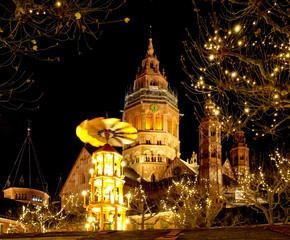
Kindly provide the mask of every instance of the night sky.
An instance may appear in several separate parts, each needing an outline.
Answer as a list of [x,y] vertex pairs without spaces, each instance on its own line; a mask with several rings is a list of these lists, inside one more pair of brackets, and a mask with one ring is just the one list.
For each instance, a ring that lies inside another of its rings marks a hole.
[[186,27],[193,34],[197,34],[193,28],[194,22],[193,6],[190,0],[177,1],[159,0],[152,1],[146,0],[128,0],[123,8],[112,14],[111,18],[122,18],[129,17],[131,21],[127,24],[123,23],[107,24],[102,27],[103,33],[98,41],[88,40],[89,48],[82,40],[79,45],[74,41],[61,44],[51,53],[60,57],[60,62],[46,62],[23,56],[21,68],[27,75],[33,74],[32,78],[35,82],[27,94],[30,99],[43,93],[42,98],[38,101],[39,109],[35,110],[10,110],[0,107],[0,135],[1,153],[0,184],[2,189],[27,133],[27,119],[31,119],[31,134],[44,176],[49,185],[49,193],[53,196],[61,172],[63,180],[65,180],[84,144],[75,135],[76,126],[85,119],[105,116],[107,111],[110,117],[122,118],[121,111],[124,107],[124,98],[126,91],[132,87],[137,70],[146,54],[150,33],[149,26],[152,25],[152,35],[155,52],[160,63],[160,70],[164,69],[171,88],[178,91],[180,113],[185,114],[180,121],[181,159],[190,158],[193,150],[198,151],[198,141],[197,124],[193,112],[193,105],[185,96],[186,90],[181,86],[181,82],[190,80],[183,71],[180,61],[180,56],[184,53],[182,41],[187,39]]

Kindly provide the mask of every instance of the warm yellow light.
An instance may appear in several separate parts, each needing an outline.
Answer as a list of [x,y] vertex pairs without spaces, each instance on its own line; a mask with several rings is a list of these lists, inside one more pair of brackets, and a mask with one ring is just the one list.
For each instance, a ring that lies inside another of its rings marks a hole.
[[235,32],[239,32],[241,30],[241,26],[239,24],[235,26],[234,29]]
[[214,60],[214,55],[210,55],[209,58],[209,60],[212,60],[210,61]]
[[92,222],[94,220],[93,217],[89,217],[88,220],[90,222]]
[[126,17],[124,20],[125,23],[129,23],[130,22],[130,18]]
[[123,167],[127,164],[126,163],[122,161],[121,164],[122,168]]
[[245,112],[248,113],[249,112],[249,108],[245,108]]
[[55,3],[57,7],[61,7],[62,3],[59,1],[58,1]]
[[244,43],[242,41],[238,41],[238,45],[240,46]]
[[236,77],[237,73],[236,72],[232,72],[231,75],[232,77]]
[[94,173],[94,169],[90,169],[89,171],[92,175]]
[[82,191],[82,195],[85,196],[87,195],[87,191],[83,190],[85,191]]

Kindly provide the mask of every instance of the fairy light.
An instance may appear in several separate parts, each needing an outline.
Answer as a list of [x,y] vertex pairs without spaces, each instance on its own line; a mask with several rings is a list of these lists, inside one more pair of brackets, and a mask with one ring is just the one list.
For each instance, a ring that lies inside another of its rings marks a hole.
[[241,26],[239,24],[235,26],[234,29],[234,30],[236,33],[240,31],[241,30]]

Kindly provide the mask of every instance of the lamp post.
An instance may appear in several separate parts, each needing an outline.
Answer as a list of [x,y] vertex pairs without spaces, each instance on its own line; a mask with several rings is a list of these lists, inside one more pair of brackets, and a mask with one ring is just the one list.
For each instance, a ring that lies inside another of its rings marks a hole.
[[122,160],[121,165],[122,168],[121,175],[124,175],[124,166],[127,164],[123,161]]
[[85,190],[81,192],[83,193],[82,194],[84,198],[84,202],[83,203],[84,207],[86,207],[86,199],[87,191]]

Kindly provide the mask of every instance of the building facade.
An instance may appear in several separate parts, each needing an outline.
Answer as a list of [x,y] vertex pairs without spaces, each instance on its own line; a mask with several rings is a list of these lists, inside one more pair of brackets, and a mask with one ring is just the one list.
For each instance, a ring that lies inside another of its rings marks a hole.
[[141,177],[147,181],[153,182],[161,180],[168,166],[175,158],[180,156],[179,125],[179,113],[177,95],[169,89],[167,80],[164,71],[161,73],[159,67],[159,62],[154,52],[152,40],[150,37],[147,53],[143,60],[141,69],[139,69],[134,82],[134,86],[132,90],[126,94],[125,99],[124,112],[123,117],[124,121],[131,123],[138,131],[138,137],[134,143],[124,146],[123,153],[124,159],[130,167],[134,169]]

